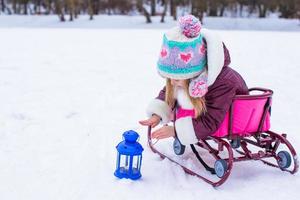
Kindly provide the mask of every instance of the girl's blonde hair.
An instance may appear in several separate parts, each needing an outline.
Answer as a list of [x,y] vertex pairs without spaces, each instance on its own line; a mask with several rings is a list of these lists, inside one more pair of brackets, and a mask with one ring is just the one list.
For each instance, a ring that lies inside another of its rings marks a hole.
[[[190,79],[186,79],[188,80],[184,80],[184,86],[183,88],[185,92],[189,98],[194,107],[196,115],[195,117],[197,117],[201,115],[202,113],[206,112],[206,108],[205,101],[204,97],[198,98],[191,97],[189,94],[188,86],[189,86]],[[175,106],[174,89],[173,85],[171,83],[171,79],[167,78],[166,81],[166,91],[165,100],[170,107],[172,108]]]

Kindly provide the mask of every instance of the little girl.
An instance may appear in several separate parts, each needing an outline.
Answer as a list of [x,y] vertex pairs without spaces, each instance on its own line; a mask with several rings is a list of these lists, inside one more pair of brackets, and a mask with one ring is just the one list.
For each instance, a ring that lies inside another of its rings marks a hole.
[[246,84],[242,77],[235,71],[229,67],[230,61],[230,56],[228,50],[218,36],[208,30],[202,29],[200,21],[195,17],[190,15],[179,18],[179,25],[173,28],[164,34],[162,47],[157,65],[157,69],[159,74],[166,79],[166,85],[160,92],[157,98],[153,99],[150,103],[147,109],[148,119],[138,122],[143,125],[154,127],[161,123],[166,124],[172,120],[175,126],[164,126],[160,128],[152,133],[152,138],[160,139],[177,136],[182,145],[196,144],[199,139],[204,139],[217,131],[225,117],[226,114],[229,109],[235,95],[248,94],[248,89]]

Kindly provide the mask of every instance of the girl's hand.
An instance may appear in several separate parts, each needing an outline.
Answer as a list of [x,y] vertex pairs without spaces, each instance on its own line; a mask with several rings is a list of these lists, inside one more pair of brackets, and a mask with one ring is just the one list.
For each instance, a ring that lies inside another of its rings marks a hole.
[[143,120],[139,121],[140,124],[146,126],[151,126],[151,128],[154,128],[155,127],[159,124],[161,119],[158,115],[154,114],[153,116],[146,120]]
[[174,128],[173,126],[164,126],[162,127],[157,130],[153,132],[151,137],[157,139],[162,139],[170,137],[175,137],[175,133]]

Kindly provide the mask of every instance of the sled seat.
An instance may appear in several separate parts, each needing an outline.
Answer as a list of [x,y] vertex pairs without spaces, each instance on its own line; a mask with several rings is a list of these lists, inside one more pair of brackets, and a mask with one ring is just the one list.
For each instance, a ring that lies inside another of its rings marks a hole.
[[252,136],[253,134],[260,133],[266,131],[270,129],[271,100],[273,91],[269,89],[259,88],[250,88],[249,91],[249,95],[236,95],[231,106],[218,130],[212,135],[217,137],[221,137],[242,136],[240,137]]

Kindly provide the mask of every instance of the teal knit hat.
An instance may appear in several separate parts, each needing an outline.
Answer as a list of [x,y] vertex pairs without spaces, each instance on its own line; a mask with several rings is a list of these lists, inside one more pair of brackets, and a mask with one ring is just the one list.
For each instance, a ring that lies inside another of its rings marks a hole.
[[189,79],[197,76],[201,74],[207,64],[206,47],[203,37],[200,33],[201,25],[200,21],[196,17],[189,15],[179,19],[179,26],[172,29],[167,33],[163,37],[163,44],[160,53],[159,59],[157,63],[157,68],[160,75],[166,78],[179,79]]

